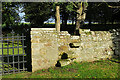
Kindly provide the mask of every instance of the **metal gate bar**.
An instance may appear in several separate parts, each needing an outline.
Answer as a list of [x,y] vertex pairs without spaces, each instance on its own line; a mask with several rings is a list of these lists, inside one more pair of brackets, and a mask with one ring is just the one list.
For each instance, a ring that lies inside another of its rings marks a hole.
[[[22,71],[26,71],[27,69],[26,67],[25,69],[25,64],[27,61],[26,62],[26,57],[25,50],[26,46],[24,46],[24,42],[26,35],[25,37],[22,33],[22,36],[19,36],[18,33],[16,37],[14,34],[16,33],[12,32],[12,36],[8,36],[8,33],[6,37],[0,37],[1,38],[0,41],[2,43],[2,47],[0,47],[0,51],[2,48],[2,54],[0,54],[1,57],[2,55],[2,71],[0,73],[2,73],[2,75],[6,74],[17,73]],[[4,46],[7,45],[6,47]],[[21,45],[23,46],[20,46]],[[20,50],[21,49],[23,50]]]

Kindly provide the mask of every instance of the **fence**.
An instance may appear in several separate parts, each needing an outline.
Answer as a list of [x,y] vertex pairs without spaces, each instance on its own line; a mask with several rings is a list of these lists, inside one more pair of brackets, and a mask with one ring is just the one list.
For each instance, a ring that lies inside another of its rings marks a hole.
[[0,45],[1,43],[0,48],[0,57],[1,61],[0,64],[1,62],[0,68],[1,66],[0,74],[4,75],[5,74],[17,73],[22,71],[26,71],[28,69],[26,68],[25,67],[26,61],[26,57],[25,50],[23,50],[27,47],[25,45],[24,47],[25,36],[22,34],[21,36],[17,34],[16,36],[15,34],[12,30],[12,33],[10,37],[7,33],[7,36],[2,35],[2,37],[0,37]]

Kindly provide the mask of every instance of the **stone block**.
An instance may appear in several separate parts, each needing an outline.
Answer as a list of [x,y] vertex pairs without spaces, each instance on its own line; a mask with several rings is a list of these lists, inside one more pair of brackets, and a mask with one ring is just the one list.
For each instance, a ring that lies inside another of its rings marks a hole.
[[67,52],[69,49],[70,48],[66,45],[62,45],[58,47],[58,50],[63,52]]
[[80,36],[71,36],[71,39],[80,39]]
[[31,46],[32,49],[36,48],[40,48],[44,47],[44,44],[42,43],[32,43]]
[[71,63],[71,60],[69,59],[62,59],[64,60],[59,60],[59,62],[61,66],[65,66]]
[[50,67],[50,65],[48,65],[48,63],[49,61],[45,59],[41,58],[39,59],[32,59],[32,72],[34,72],[41,69],[46,69]]
[[31,28],[31,31],[55,31],[57,29],[53,28]]
[[69,41],[72,43],[79,43],[80,41],[80,39],[73,39]]
[[31,39],[31,42],[34,43],[39,43],[39,39]]

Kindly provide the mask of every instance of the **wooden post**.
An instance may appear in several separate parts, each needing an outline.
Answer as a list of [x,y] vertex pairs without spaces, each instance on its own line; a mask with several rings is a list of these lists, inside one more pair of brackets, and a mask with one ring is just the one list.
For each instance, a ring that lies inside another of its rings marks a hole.
[[55,16],[56,18],[55,23],[56,31],[59,32],[60,32],[60,14],[59,10],[60,6],[56,6],[56,12]]

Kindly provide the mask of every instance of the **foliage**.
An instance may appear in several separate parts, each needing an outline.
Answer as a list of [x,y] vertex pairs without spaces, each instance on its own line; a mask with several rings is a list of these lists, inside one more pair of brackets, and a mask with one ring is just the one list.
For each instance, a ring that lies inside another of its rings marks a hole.
[[[12,2],[4,2],[2,3],[2,24],[4,28],[6,26],[7,27],[14,25],[20,22],[20,18],[18,14],[17,11],[19,11],[19,6],[18,3],[12,3]],[[17,21],[15,22],[15,21]],[[16,23],[16,22],[18,22]]]
[[118,5],[118,3],[114,3],[104,2],[99,2],[97,3],[93,2],[91,3],[87,3],[89,4],[87,10],[86,20],[90,22],[98,22],[102,24],[107,24],[107,23],[115,21],[114,20],[114,19],[118,20],[120,19],[115,17],[119,17],[119,15],[118,15],[120,11],[120,10],[115,8],[111,8],[108,6],[117,5]]
[[52,14],[52,5],[51,7],[52,3],[48,2],[46,3],[44,2],[40,3],[42,2],[36,3],[37,2],[32,2],[30,3],[24,3],[24,9],[25,15],[25,19],[28,19],[32,25],[33,24],[39,26],[43,25],[44,21],[48,20],[51,16]]

